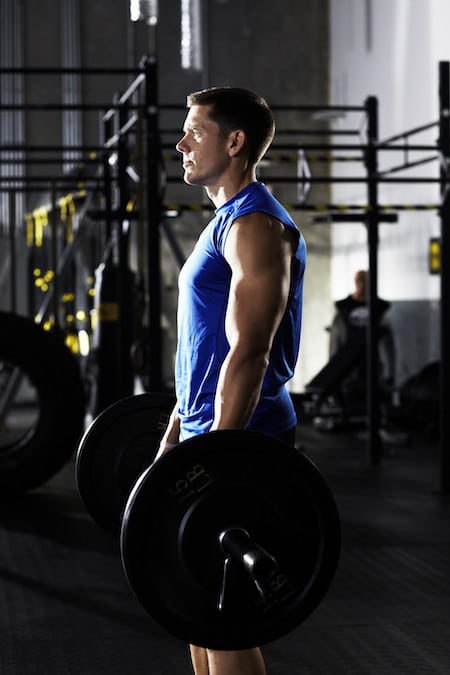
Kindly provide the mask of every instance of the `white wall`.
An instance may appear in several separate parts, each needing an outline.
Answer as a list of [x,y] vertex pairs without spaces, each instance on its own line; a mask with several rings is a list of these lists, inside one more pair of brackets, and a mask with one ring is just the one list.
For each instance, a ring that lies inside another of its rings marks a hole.
[[[330,104],[361,105],[369,95],[377,96],[379,103],[379,138],[383,139],[438,120],[439,112],[438,74],[440,60],[450,61],[450,3],[446,0],[330,0]],[[425,211],[398,211],[398,224],[381,224],[378,260],[378,294],[393,302],[393,320],[397,338],[398,368],[399,380],[404,379],[423,365],[439,356],[438,332],[439,277],[430,275],[428,269],[428,243],[430,237],[439,236],[440,222],[437,210],[432,209]],[[332,229],[331,298],[337,299],[348,294],[353,289],[354,270],[367,267],[366,227],[358,224],[335,224]],[[379,188],[379,204],[439,204],[439,189],[436,183],[381,184]],[[367,204],[365,186],[356,184],[334,184],[332,190],[333,203]],[[431,163],[392,175],[398,177],[439,177],[439,164],[437,159]],[[361,164],[336,162],[333,166],[334,175],[358,176],[365,174]],[[410,139],[410,144],[437,145],[438,131],[437,126]],[[381,170],[404,162],[403,152],[386,152],[379,155]],[[335,122],[335,129],[353,128],[363,122],[364,115],[350,113]],[[423,153],[410,153],[410,161],[437,154],[433,151]],[[341,137],[334,137],[335,142],[343,142]]]
[[[450,60],[450,41],[448,37],[450,22],[450,3],[446,0],[330,0],[330,104],[361,105],[368,95],[375,95],[379,101],[379,135],[380,139],[438,120],[439,109],[438,88],[438,60]],[[379,255],[379,294],[394,300],[433,299],[439,297],[439,279],[429,275],[427,253],[429,236],[438,236],[440,225],[436,210],[422,212],[399,212],[399,225],[381,225]],[[331,293],[334,298],[340,297],[351,289],[354,270],[367,264],[365,228],[358,225],[336,225],[333,229],[333,256],[331,280]],[[437,185],[411,184],[380,184],[379,199],[381,204],[436,204],[439,198]],[[356,185],[333,186],[333,202],[366,203],[365,187]],[[438,161],[396,175],[438,177]],[[380,168],[403,162],[402,152],[380,154]],[[412,138],[410,143],[435,144],[437,137],[437,128]],[[333,170],[336,175],[359,175],[362,170],[356,165],[336,165]],[[346,128],[355,122],[354,114],[336,122],[336,128]],[[411,160],[426,156],[411,153]]]

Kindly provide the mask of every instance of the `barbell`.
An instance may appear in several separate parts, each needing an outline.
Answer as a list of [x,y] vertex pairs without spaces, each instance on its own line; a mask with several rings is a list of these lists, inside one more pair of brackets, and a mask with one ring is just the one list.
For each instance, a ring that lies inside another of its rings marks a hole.
[[[340,522],[335,500],[326,482],[315,465],[303,453],[268,435],[253,431],[224,430],[211,432],[184,441],[144,469],[125,501],[121,517],[120,548],[123,567],[130,586],[141,605],[169,633],[188,643],[219,650],[244,649],[263,645],[284,636],[304,621],[318,607],[330,587],[338,565],[340,549]],[[85,500],[88,491],[95,488],[91,475],[88,488],[83,484],[82,455],[97,452],[84,437],[77,455],[77,477],[79,488],[88,510],[91,502]],[[114,439],[111,439],[111,464],[115,463]],[[90,465],[106,465],[106,451],[101,451],[102,461]],[[144,402],[142,397],[134,397],[139,408]],[[92,442],[99,437],[98,431],[90,436]],[[117,437],[124,438],[127,433],[123,428]],[[133,408],[130,400],[122,410]],[[107,472],[110,481],[114,472]],[[131,437],[134,431],[127,425]]]

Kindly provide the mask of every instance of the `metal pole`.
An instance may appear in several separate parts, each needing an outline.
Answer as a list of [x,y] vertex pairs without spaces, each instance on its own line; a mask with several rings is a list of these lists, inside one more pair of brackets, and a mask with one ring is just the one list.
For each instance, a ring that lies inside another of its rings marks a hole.
[[[122,398],[133,393],[133,376],[130,357],[132,327],[131,322],[133,298],[129,275],[129,222],[127,216],[127,206],[129,199],[127,168],[129,161],[128,138],[123,134],[119,134],[117,170],[118,184],[119,214],[117,222],[117,252],[118,256],[117,297],[119,307],[118,328],[118,360],[117,364],[119,393]],[[122,128],[128,117],[127,102],[125,102],[119,112],[119,128]]]
[[160,178],[160,153],[157,60],[155,56],[150,56],[143,63],[146,75],[145,100],[146,140],[147,215],[148,228],[147,235],[147,264],[148,272],[147,276],[149,313],[148,317],[149,327],[150,354],[149,361],[149,384],[150,390],[161,391],[163,387],[162,366],[161,301],[161,264],[160,241],[161,195]]
[[441,155],[441,167],[440,171],[441,185],[441,197],[442,201],[440,214],[441,220],[441,279],[440,334],[441,340],[440,349],[441,353],[440,376],[440,490],[447,495],[450,491],[450,416],[446,407],[450,398],[450,354],[449,350],[450,332],[450,190],[449,178],[450,158],[450,71],[449,62],[439,62],[439,85],[440,107],[439,130],[439,148]]
[[56,202],[56,189],[55,182],[52,180],[51,187],[51,216],[50,220],[51,224],[51,265],[54,276],[53,275],[52,292],[52,306],[54,318],[54,324],[55,330],[60,330],[59,302],[60,296],[60,281],[57,270],[58,266],[58,216]]
[[16,237],[16,192],[12,189],[9,193],[9,225],[10,247],[10,277],[11,285],[10,302],[11,312],[15,313],[17,308],[17,260]]
[[105,150],[103,154],[103,188],[105,204],[105,228],[103,233],[102,250],[104,250],[106,246],[110,241],[112,236],[113,228],[112,222],[113,218],[112,213],[113,210],[112,205],[112,183],[111,168],[109,162],[109,156],[107,151]]
[[367,225],[369,268],[368,317],[367,336],[367,404],[368,426],[368,453],[370,464],[375,465],[380,463],[381,457],[379,392],[378,371],[378,335],[377,306],[378,264],[377,258],[378,248],[378,227],[379,223],[377,161],[378,121],[378,99],[372,96],[366,99],[366,105],[368,120],[366,162],[367,174],[368,204],[369,208],[366,221]]

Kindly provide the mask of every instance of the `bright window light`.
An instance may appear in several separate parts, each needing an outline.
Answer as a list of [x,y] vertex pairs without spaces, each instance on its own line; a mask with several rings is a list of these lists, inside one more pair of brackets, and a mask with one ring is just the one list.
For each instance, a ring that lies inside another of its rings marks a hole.
[[158,19],[158,0],[130,0],[130,17],[131,21],[136,22],[144,19],[148,25],[153,26],[157,25]]
[[183,69],[195,70],[200,71],[202,67],[201,21],[201,13],[200,0],[181,0],[181,65]]

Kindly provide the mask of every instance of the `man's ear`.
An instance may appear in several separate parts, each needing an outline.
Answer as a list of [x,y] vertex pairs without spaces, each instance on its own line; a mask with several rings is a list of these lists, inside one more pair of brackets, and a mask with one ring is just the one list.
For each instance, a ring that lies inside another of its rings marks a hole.
[[245,144],[246,140],[246,133],[242,130],[234,130],[230,135],[230,144],[229,146],[230,156],[235,156],[240,153]]

